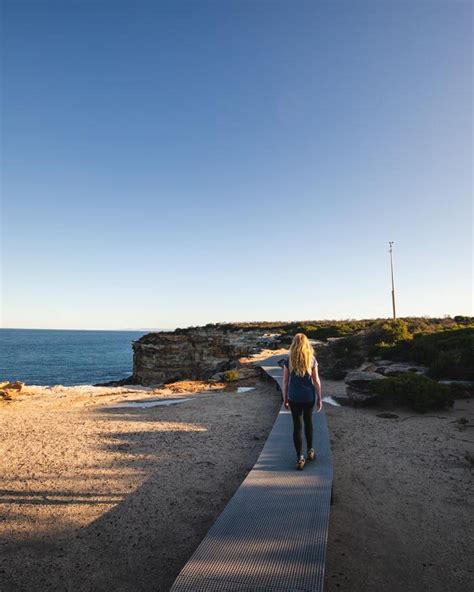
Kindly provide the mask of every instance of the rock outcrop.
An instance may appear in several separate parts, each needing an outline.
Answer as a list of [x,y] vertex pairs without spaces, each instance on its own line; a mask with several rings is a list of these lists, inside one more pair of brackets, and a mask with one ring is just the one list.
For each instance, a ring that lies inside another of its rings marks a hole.
[[380,360],[375,362],[374,363],[375,367],[374,371],[387,377],[393,377],[408,373],[412,373],[416,374],[423,375],[427,373],[427,368],[423,366],[417,365],[413,363],[397,363],[392,361]]
[[9,381],[0,381],[0,399],[9,401],[13,399],[12,395],[15,393],[20,393],[25,385],[25,383],[20,381],[16,381],[12,383]]
[[230,329],[225,326],[214,325],[170,332],[159,332],[146,334],[133,343],[133,373],[132,382],[147,386],[184,379],[208,379],[215,374],[232,368],[240,357],[248,356],[271,344],[273,337],[258,330]]
[[378,373],[371,371],[356,370],[347,374],[345,379],[347,396],[352,403],[357,404],[369,404],[377,399],[377,394],[373,392],[370,385],[373,381],[380,380],[385,380],[385,377]]

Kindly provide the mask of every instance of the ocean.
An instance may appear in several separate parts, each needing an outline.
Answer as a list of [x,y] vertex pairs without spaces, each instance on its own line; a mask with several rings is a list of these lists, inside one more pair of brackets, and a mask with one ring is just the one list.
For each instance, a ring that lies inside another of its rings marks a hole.
[[122,379],[132,374],[133,359],[132,342],[150,331],[63,330],[23,329],[0,329],[0,380],[21,381],[31,385],[79,385],[92,384]]

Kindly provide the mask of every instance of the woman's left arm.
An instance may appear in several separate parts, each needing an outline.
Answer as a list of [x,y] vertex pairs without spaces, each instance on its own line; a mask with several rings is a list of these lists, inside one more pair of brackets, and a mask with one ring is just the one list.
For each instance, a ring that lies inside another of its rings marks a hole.
[[287,410],[289,406],[288,401],[288,393],[289,375],[289,371],[287,366],[285,365],[283,368],[283,390],[284,406]]
[[315,388],[317,395],[317,412],[321,411],[322,407],[322,393],[321,384],[318,371],[318,367],[316,363],[312,370],[312,381],[315,387]]

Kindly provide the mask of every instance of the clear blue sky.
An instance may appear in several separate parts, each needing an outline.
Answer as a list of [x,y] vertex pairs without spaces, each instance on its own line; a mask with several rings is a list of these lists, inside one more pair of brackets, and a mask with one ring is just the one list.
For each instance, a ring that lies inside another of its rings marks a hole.
[[81,328],[153,328],[238,320],[274,320],[378,317],[391,315],[388,240],[395,240],[395,270],[399,315],[472,314],[472,3],[468,1],[235,1],[36,1],[3,0],[3,178],[2,327]]

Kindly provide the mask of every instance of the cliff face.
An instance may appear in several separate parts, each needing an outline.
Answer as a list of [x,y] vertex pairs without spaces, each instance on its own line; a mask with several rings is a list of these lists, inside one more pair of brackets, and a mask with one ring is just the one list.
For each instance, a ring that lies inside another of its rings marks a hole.
[[[395,343],[391,348],[381,350],[384,356],[391,355],[392,361],[405,362],[413,368],[413,361],[424,352],[433,352],[434,358],[429,362],[441,377],[469,381],[472,377],[472,334],[474,330],[474,319],[470,317],[456,317],[452,319],[420,319],[412,318],[400,319],[395,323],[390,319],[379,319],[356,321],[329,321],[230,323],[178,329],[172,332],[162,332],[150,333],[133,343],[134,359],[133,376],[107,385],[138,383],[148,385],[183,379],[206,379],[218,372],[231,368],[238,358],[257,352],[263,347],[272,349],[289,347],[295,332],[302,332],[315,342],[320,374],[325,378],[341,381],[349,371],[359,368],[363,362],[372,359],[379,342]],[[411,340],[400,339],[400,327],[404,328],[415,338]],[[440,358],[448,347],[448,361]],[[390,368],[388,372],[399,372],[399,368]],[[392,340],[384,338],[387,334]]]
[[249,355],[257,351],[263,346],[268,344],[269,340],[260,331],[246,330],[231,330],[214,326],[189,329],[185,331],[149,333],[133,343],[133,382],[145,385],[150,385],[184,379],[207,379],[217,372],[229,369],[238,358]]

